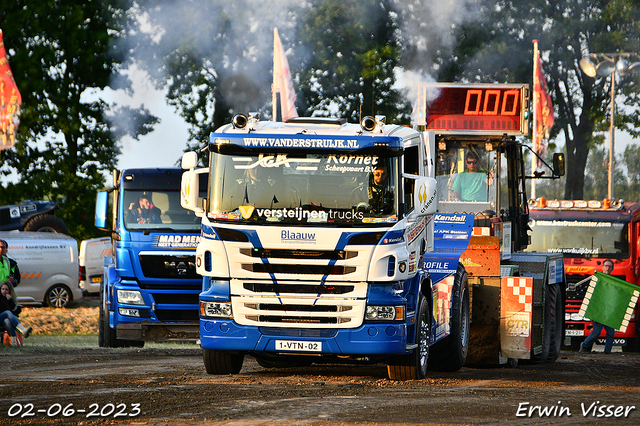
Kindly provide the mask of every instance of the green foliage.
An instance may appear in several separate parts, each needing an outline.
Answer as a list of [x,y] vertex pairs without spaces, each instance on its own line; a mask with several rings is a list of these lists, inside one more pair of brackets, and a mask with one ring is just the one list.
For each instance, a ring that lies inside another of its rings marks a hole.
[[119,39],[124,33],[129,17],[126,12],[130,5],[129,1],[86,1],[60,0],[53,2],[37,2],[22,0],[3,0],[0,8],[2,15],[1,23],[13,73],[23,99],[20,125],[15,148],[0,152],[0,175],[13,177],[1,184],[0,203],[7,204],[26,199],[38,199],[59,201],[62,209],[57,214],[67,225],[72,235],[79,240],[100,234],[93,225],[93,208],[97,190],[105,186],[103,175],[115,167],[120,151],[114,137],[130,133],[133,137],[148,132],[156,119],[143,110],[114,111],[104,101],[91,99],[90,92],[108,87],[124,62],[124,52],[115,48]]
[[395,80],[394,72],[399,62],[400,48],[396,33],[398,27],[389,1],[314,0],[296,32],[302,44],[298,49],[302,58],[299,91],[302,95],[302,115],[337,116],[344,117],[353,122],[367,115],[385,115],[388,122],[409,122],[410,106],[394,86]]

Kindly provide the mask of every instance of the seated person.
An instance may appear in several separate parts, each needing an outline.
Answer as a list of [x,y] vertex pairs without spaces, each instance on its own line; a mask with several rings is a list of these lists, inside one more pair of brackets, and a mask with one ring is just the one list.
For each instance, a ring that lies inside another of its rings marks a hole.
[[382,163],[379,163],[372,172],[369,181],[368,194],[370,209],[375,213],[387,214],[393,212],[394,202],[394,193],[389,189],[388,174],[388,170],[386,165]]
[[466,170],[456,175],[451,190],[453,199],[463,201],[487,201],[487,175],[485,171],[480,168],[479,160],[473,152],[468,151],[465,159]]
[[150,223],[162,223],[160,215],[161,215],[160,209],[154,206],[149,195],[143,195],[138,197],[137,201],[130,204],[126,217],[126,222],[131,223],[147,224]]
[[0,323],[5,329],[10,337],[10,343],[12,346],[19,345],[16,330],[20,331],[23,338],[27,338],[32,331],[32,327],[25,327],[16,316],[17,300],[13,287],[9,281],[1,282],[0,303]]

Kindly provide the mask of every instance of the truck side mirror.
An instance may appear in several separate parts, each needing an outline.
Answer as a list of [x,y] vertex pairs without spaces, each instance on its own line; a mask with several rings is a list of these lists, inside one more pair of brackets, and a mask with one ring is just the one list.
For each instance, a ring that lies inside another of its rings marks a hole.
[[435,179],[427,177],[420,177],[415,181],[414,192],[414,199],[415,211],[418,217],[434,214],[436,212],[438,199],[437,188],[437,183]]
[[202,172],[206,172],[206,169],[197,170],[191,169],[183,172],[181,183],[181,206],[184,208],[195,212],[196,216],[202,217],[205,211],[198,205],[199,193],[199,176]]
[[193,151],[189,151],[184,154],[182,158],[181,165],[182,169],[188,170],[190,169],[194,169],[197,167],[198,161],[197,153]]
[[108,231],[107,226],[107,218],[109,195],[108,191],[99,191],[97,194],[96,200],[94,222],[97,228],[104,231]]
[[559,177],[565,175],[565,157],[563,153],[554,153],[553,158],[553,165],[554,169],[553,171],[554,175]]

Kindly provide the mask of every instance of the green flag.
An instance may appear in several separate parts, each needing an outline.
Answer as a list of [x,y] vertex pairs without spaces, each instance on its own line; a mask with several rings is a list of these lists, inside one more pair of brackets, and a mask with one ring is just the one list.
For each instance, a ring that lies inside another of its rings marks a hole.
[[622,332],[625,332],[640,294],[640,287],[606,274],[596,271],[593,275],[579,312],[581,316],[611,327]]

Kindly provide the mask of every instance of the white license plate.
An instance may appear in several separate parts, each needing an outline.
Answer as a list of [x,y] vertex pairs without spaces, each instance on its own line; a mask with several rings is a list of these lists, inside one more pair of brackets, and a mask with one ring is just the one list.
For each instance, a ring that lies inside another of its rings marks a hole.
[[275,349],[278,351],[295,351],[314,352],[318,352],[322,351],[322,342],[304,341],[277,340],[276,340],[275,343]]
[[582,330],[565,330],[565,335],[568,336],[584,336],[584,331]]

